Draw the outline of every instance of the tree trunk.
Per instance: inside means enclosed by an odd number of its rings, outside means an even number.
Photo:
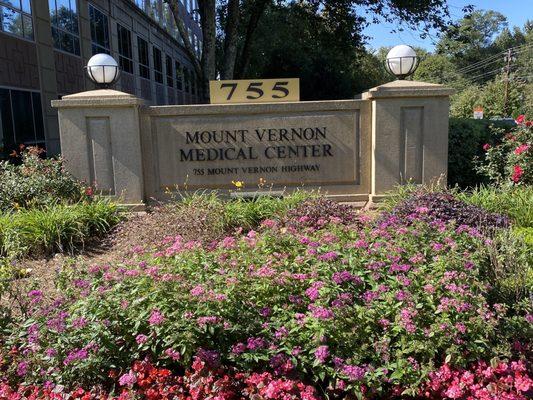
[[[203,40],[201,65],[203,69],[203,85],[206,90],[205,93],[208,93],[208,81],[216,79],[216,4],[216,0],[198,0],[200,14]]]
[[[258,24],[260,18],[265,10],[269,0],[255,0],[250,14],[250,18],[247,26],[245,39],[240,59],[239,67],[235,75],[239,80],[246,76],[250,60],[254,34]]]
[[[233,79],[237,53],[238,32],[240,12],[240,4],[239,0],[228,0],[227,11],[227,19],[225,29],[224,54],[221,76],[222,79]]]

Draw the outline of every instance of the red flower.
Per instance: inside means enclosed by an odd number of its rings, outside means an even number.
[[[92,197],[94,193],[94,191],[92,187],[87,187],[85,190],[85,195],[89,197]]]
[[[525,120],[525,115],[519,115],[515,120],[516,123],[519,124],[523,124]]]
[[[515,165],[513,174],[512,179],[515,183],[517,183],[521,180],[520,179],[523,174],[523,170],[520,165]]]
[[[517,155],[521,154],[521,153],[525,152],[529,149],[529,145],[525,144],[522,144],[514,150],[514,153]]]

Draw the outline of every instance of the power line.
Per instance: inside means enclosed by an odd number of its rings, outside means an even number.
[[[492,64],[500,60],[500,58],[506,54],[511,50],[515,55],[516,53],[520,54],[529,50],[529,49],[533,49],[533,44],[525,44],[523,45],[515,46],[491,56],[483,60],[481,60],[472,64],[459,69],[456,71],[459,73],[473,72],[474,71],[483,68],[488,65]]]

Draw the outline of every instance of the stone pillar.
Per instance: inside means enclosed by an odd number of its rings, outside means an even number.
[[[96,90],[65,96],[60,100],[52,101],[52,106],[58,109],[62,155],[65,160],[67,169],[77,178],[95,186],[100,192],[119,198],[121,203],[134,206],[143,204],[144,195],[139,110],[144,101],[132,95],[114,90]]]
[[[372,163],[370,200],[375,203],[382,199],[387,192],[399,184],[409,182],[423,184],[437,182],[446,183],[448,142],[449,98],[454,90],[441,85],[412,81],[397,80],[371,89],[362,96],[371,102],[372,108]]]

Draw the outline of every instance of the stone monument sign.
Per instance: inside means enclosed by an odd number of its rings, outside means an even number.
[[[66,96],[61,100],[53,101],[53,106],[59,108],[61,145],[69,170],[77,177],[96,184],[97,188],[130,204],[142,204],[153,200],[166,200],[169,190],[191,191],[205,189],[219,190],[226,193],[237,189],[232,182],[238,181],[241,192],[293,190],[297,188],[320,189],[332,198],[343,201],[377,201],[397,184],[409,180],[425,184],[447,172],[447,155],[448,113],[450,89],[437,85],[408,81],[397,81],[371,89],[356,100],[248,104],[228,104],[165,106],[146,106],[136,97],[115,91],[101,90]]]

